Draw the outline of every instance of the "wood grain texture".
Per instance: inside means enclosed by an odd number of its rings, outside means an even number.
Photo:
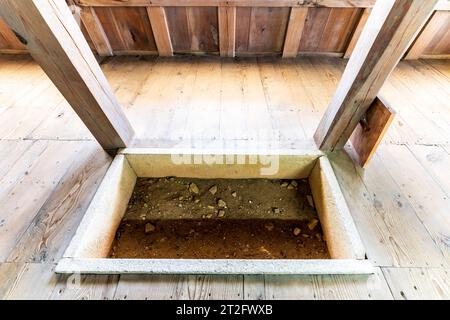
[[[80,15],[81,21],[93,44],[95,47],[97,54],[101,56],[113,56],[113,51],[110,44],[105,32],[95,11],[93,7],[82,7]]]
[[[187,52],[214,53],[219,53],[218,16],[217,8],[211,7],[166,7],[166,13],[174,52],[184,53]]]
[[[296,57],[298,52],[298,48],[302,37],[305,24],[307,16],[308,10],[307,8],[292,8],[290,13],[288,25],[283,50],[283,58],[289,58]]]
[[[448,54],[450,47],[450,12],[440,11],[434,12],[434,14],[407,54],[405,59],[409,60],[413,60],[421,58],[424,56],[438,56],[444,53]]]
[[[287,28],[290,10],[289,8],[237,8],[237,36],[236,51],[239,53],[252,53],[256,54],[273,53],[281,53],[283,49],[284,38]]]
[[[358,22],[357,26],[352,35],[351,40],[346,49],[344,56],[344,58],[350,58],[351,54],[352,54],[358,40],[366,24],[371,12],[371,8],[364,8],[362,12],[361,16]]]
[[[236,30],[236,7],[219,7],[218,10],[219,36],[220,56],[225,57],[235,57]]]
[[[373,6],[376,0],[354,0],[350,1],[346,0],[276,0],[150,0],[125,0],[128,6],[200,6],[211,6],[216,7],[220,6],[261,7],[369,7]],[[124,0],[75,0],[76,3],[83,6],[124,6]]]
[[[112,48],[115,54],[138,52],[136,51],[157,54],[157,49],[153,33],[152,27],[149,20],[146,8],[139,8],[117,7],[112,8],[104,7],[94,8],[98,16],[110,42]]]
[[[361,167],[365,167],[369,162],[394,119],[395,111],[387,105],[384,101],[379,98],[377,98],[372,104],[367,111],[364,118],[364,124],[359,123],[352,134],[349,140],[354,151],[355,159]]]
[[[238,282],[245,298],[352,299],[388,298],[390,290],[396,299],[439,298],[448,297],[446,260],[436,240],[431,234],[444,219],[432,217],[431,212],[445,213],[445,197],[450,196],[450,146],[446,129],[450,74],[450,62],[443,60],[401,62],[385,85],[381,93],[397,111],[397,115],[381,146],[401,144],[412,152],[379,149],[365,172],[355,167],[352,161],[332,158],[332,164],[371,261],[383,270],[376,278],[351,278],[343,276],[281,277],[248,276],[240,277],[191,277],[189,281],[183,276],[122,277],[114,296],[115,284],[104,277],[84,276],[79,287],[58,279],[58,288],[53,295],[55,283],[52,260],[64,250],[84,212],[88,195],[95,192],[104,170],[101,159],[85,166],[93,158],[102,156],[94,141],[84,141],[92,138],[68,104],[61,104],[57,109],[45,108],[45,100],[57,105],[59,93],[42,85],[46,78],[39,66],[29,57],[4,55],[0,59],[0,112],[8,133],[15,125],[22,133],[0,141],[0,178],[4,177],[0,190],[10,190],[9,185],[24,181],[25,187],[12,198],[5,195],[1,201],[2,208],[28,203],[27,210],[49,214],[36,220],[17,219],[21,229],[31,231],[33,222],[47,226],[44,238],[42,232],[29,232],[20,242],[20,247],[30,247],[21,257],[18,249],[17,263],[0,263],[0,297],[15,298],[121,298],[182,297],[187,299],[215,297],[239,299]],[[139,136],[147,139],[142,146],[172,146],[181,144],[198,147],[224,146],[238,150],[249,145],[241,137],[251,137],[252,144],[277,145],[298,148],[300,130],[311,137],[346,65],[341,59],[313,57],[282,61],[274,59],[261,75],[257,58],[223,62],[218,59],[205,60],[192,57],[164,59],[129,57],[114,57],[101,65],[111,86],[134,126],[139,127]],[[47,183],[48,192],[42,192],[41,156],[65,162],[61,183]],[[205,112],[216,123],[233,129],[233,135],[218,135],[216,141],[202,139],[201,128],[194,127]],[[73,157],[62,145],[74,143],[66,140],[82,140],[92,146]],[[60,140],[49,156],[42,154],[42,145],[28,149],[34,144],[56,139]],[[279,135],[267,139],[251,132],[269,127],[281,130]],[[47,251],[47,263],[26,263],[30,252],[38,252],[35,257],[44,258]],[[264,90],[262,82],[269,83],[277,79],[282,82],[272,90]],[[27,117],[27,113],[37,114],[44,113],[42,122]],[[281,94],[291,93],[284,99],[271,95],[285,87]],[[210,98],[211,93],[224,90],[217,100]],[[410,167],[414,157],[420,163]],[[25,133],[29,136],[25,140],[18,138]],[[46,211],[38,209],[45,202]],[[47,246],[40,245],[47,238]],[[394,167],[401,166],[400,174]],[[295,130],[286,124],[295,124]],[[408,194],[414,198],[409,203]]]
[[[436,269],[414,268],[383,268],[383,273],[388,283],[390,289],[395,299],[400,300],[446,300],[450,299],[450,269]]]
[[[59,1],[50,0],[37,2],[30,0],[20,2],[5,0],[0,3],[3,16],[7,17],[7,23],[26,39],[28,50],[69,102],[74,109],[102,146],[106,149],[115,149],[127,146],[133,137],[134,132],[114,96],[106,79],[66,4]]]
[[[156,45],[160,56],[173,56],[173,50],[169,32],[165,10],[163,7],[148,7],[147,10],[154,36]]]
[[[346,68],[336,92],[314,136],[319,148],[326,151],[330,151],[342,148],[345,144],[354,130],[357,124],[374,100],[387,78],[398,63],[413,40],[432,13],[437,0],[420,1],[392,0],[390,1],[377,2],[367,22],[368,27],[364,29]]]
[[[12,31],[1,17],[0,18],[0,50],[10,50],[10,52],[17,51],[17,52],[26,51],[26,47],[22,44]]]

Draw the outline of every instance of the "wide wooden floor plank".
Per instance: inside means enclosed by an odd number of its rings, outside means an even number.
[[[373,299],[378,300],[388,300],[393,298],[382,273],[378,267],[376,274],[369,276],[340,276],[335,275],[323,276],[265,276],[265,299],[272,299],[303,300],[319,300],[321,299],[334,300],[350,299],[367,300]]]
[[[387,281],[393,295],[395,299],[402,300],[429,300],[433,299],[438,300],[444,299],[446,300],[450,299],[450,269],[418,268],[383,268],[383,273]]]
[[[121,275],[119,283],[115,295],[115,299],[140,299],[144,300],[161,299],[166,300],[179,299],[183,300],[226,299],[238,300],[243,299],[243,276],[224,276],[216,275],[201,276],[175,275],[171,276],[155,275],[150,275],[146,276],[140,275]]]
[[[79,150],[77,161],[73,162],[28,227],[9,255],[6,261],[43,262],[58,262],[74,233],[95,192],[111,162],[111,158],[94,142],[84,142]]]
[[[366,170],[357,169],[346,154],[342,152],[331,157],[331,162],[359,232],[365,245],[369,259],[379,266],[394,266],[439,267],[445,265],[445,258],[407,200],[402,194],[400,189],[389,174],[380,157],[376,155]],[[405,233],[405,225],[408,229]]]
[[[54,264],[38,263],[31,263],[21,264],[13,263],[16,265],[22,265],[22,267],[14,280],[3,297],[3,299],[14,300],[24,300],[49,299],[55,287],[57,280],[57,276],[54,272]]]

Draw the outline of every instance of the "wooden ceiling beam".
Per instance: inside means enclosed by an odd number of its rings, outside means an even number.
[[[63,95],[103,148],[107,150],[113,150],[129,146],[134,134],[133,130],[115,97],[105,77],[69,8],[65,2],[60,0],[0,0],[0,14],[44,71]]]
[[[85,6],[105,6],[109,7],[116,6],[139,6],[143,7],[154,6],[191,6],[236,7],[313,7],[356,8],[364,8],[371,7],[375,4],[376,0],[291,0],[74,0],[78,5]]]
[[[376,98],[385,81],[396,66],[432,13],[438,0],[383,0],[376,3],[356,45],[332,100],[322,119],[314,136],[315,141],[322,151],[332,151],[343,147],[361,119]]]

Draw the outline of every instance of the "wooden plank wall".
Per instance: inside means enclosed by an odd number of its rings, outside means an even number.
[[[81,28],[92,48],[100,55],[146,55],[158,55],[158,49],[154,34],[155,30],[168,30],[169,34],[159,35],[170,40],[161,55],[169,56],[173,54],[201,54],[220,55],[220,46],[218,6],[236,6],[235,45],[235,52],[222,53],[222,56],[257,56],[282,54],[285,46],[289,45],[289,53],[282,56],[290,57],[300,54],[315,54],[341,57],[350,55],[357,37],[366,20],[368,10],[373,6],[374,0],[364,0],[348,2],[344,0],[321,1],[320,8],[311,1],[303,5],[297,5],[301,2],[283,0],[275,1],[257,1],[239,0],[223,2],[210,0],[200,1],[176,0],[160,1],[128,0],[126,4],[112,0],[70,0],[71,4],[80,6],[84,10],[89,9],[89,20],[81,24]],[[410,59],[425,58],[450,58],[450,1],[443,0],[432,17],[411,49]],[[0,53],[21,53],[26,52],[24,48],[5,24],[0,20]],[[165,7],[160,7],[164,18],[161,27],[159,19],[153,19],[146,7],[150,4],[153,8],[160,2]],[[294,15],[291,11],[292,6],[305,8],[306,14]],[[94,34],[106,35],[106,44],[104,38]],[[87,32],[89,28],[97,32]],[[298,50],[292,48],[298,44]],[[183,6],[186,2],[190,6]],[[90,28],[85,25],[92,24]],[[298,26],[302,28],[299,33]]]

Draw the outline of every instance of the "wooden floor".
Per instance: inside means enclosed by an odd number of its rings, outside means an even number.
[[[67,277],[54,274],[53,268],[68,244],[111,161],[103,151],[38,66],[29,58],[21,56],[2,56],[0,63],[0,298],[89,299],[258,299],[395,299],[450,298],[450,62],[438,61],[402,62],[383,89],[382,94],[398,113],[393,126],[367,169],[357,169],[343,152],[331,156],[334,168],[370,259],[377,268],[376,275],[368,277],[324,276],[100,276]],[[310,138],[333,93],[344,66],[344,60],[327,58],[304,58],[288,62],[274,59],[225,60],[192,58],[164,59],[113,58],[101,65],[137,132],[136,145],[157,146],[178,146],[244,148],[251,145],[270,145],[295,148]]]

